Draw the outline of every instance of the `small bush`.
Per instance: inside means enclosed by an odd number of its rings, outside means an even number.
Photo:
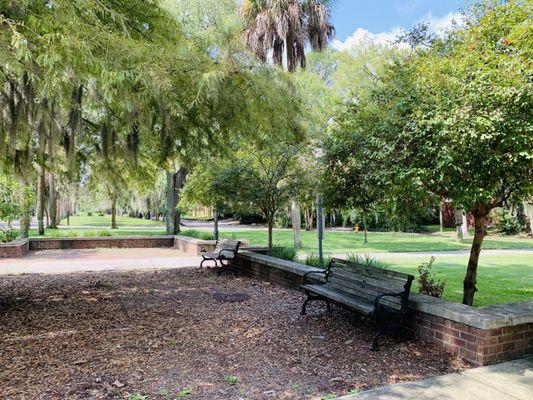
[[[297,262],[297,251],[295,248],[291,247],[286,247],[281,246],[277,247],[273,247],[272,249],[271,256],[274,257],[285,260],[293,262]]]
[[[104,212],[100,211],[97,213],[97,216],[103,217],[105,215]]]
[[[228,375],[224,377],[224,379],[228,384],[232,385],[236,385],[239,379],[237,376],[232,375]]]
[[[203,240],[213,240],[214,238],[213,233],[210,232],[200,231],[192,229],[188,229],[188,230],[183,231],[182,230],[181,235],[195,238]]]
[[[79,231],[71,230],[50,230],[49,232],[48,230],[46,236],[52,238],[71,238],[78,237],[80,236]]]
[[[369,267],[386,269],[386,268],[390,268],[391,264],[373,257],[366,253],[364,256],[354,253],[349,253],[347,256],[347,260],[356,264],[357,264]]]
[[[189,390],[185,389],[186,390],[182,390],[176,394],[175,398],[177,399],[181,399],[186,397],[187,396],[191,395],[193,393]]]
[[[13,229],[2,229],[4,230],[0,230],[0,242],[6,243],[10,242],[14,240],[18,237],[19,232],[17,230]]]
[[[504,235],[514,235],[519,233],[522,231],[522,227],[519,222],[517,218],[510,214],[508,210],[501,208],[496,211],[496,215],[494,219],[494,226],[498,232]]]
[[[87,216],[89,217],[93,216],[93,213],[91,212],[87,212]]]
[[[320,268],[319,257],[319,255],[315,253],[309,253],[304,260],[302,260],[304,264],[310,266],[318,268]],[[328,255],[324,255],[324,265],[323,265],[325,269],[331,260],[332,257]]]
[[[83,232],[83,236],[86,237],[108,237],[112,236],[111,232],[110,232],[107,230],[88,230]]]
[[[418,284],[419,286],[419,292],[425,294],[429,295],[433,297],[441,298],[444,292],[445,286],[445,280],[438,280],[432,272],[431,269],[436,257],[431,257],[429,262],[421,264],[418,268],[419,278]]]

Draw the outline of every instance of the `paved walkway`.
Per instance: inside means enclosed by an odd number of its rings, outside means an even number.
[[[91,271],[114,270],[155,269],[196,266],[200,265],[201,257],[186,255],[174,249],[162,248],[136,248],[134,249],[98,249],[76,250],[54,250],[32,251],[22,258],[0,259],[0,275],[31,273],[61,273]]]
[[[31,273],[61,273],[106,270],[124,270],[173,268],[195,266],[200,265],[201,257],[187,255],[174,249],[164,248],[102,249],[70,250],[53,250],[31,251],[22,258],[0,259],[0,275]],[[440,252],[383,253],[369,253],[369,255],[383,259],[402,257],[413,257],[424,255],[468,254],[468,251],[444,251]],[[533,260],[533,250],[514,250],[484,250],[483,254],[503,254],[515,252],[530,253]],[[335,254],[335,256],[343,258],[346,254]]]
[[[533,357],[469,370],[462,372],[425,379],[421,381],[399,384],[364,392],[357,395],[344,396],[340,399],[347,400],[450,400],[528,400],[533,399]]]

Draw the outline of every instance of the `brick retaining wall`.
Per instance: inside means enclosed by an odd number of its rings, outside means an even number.
[[[0,258],[17,258],[25,255],[30,250],[84,249],[103,248],[169,248],[173,247],[184,253],[192,255],[198,255],[203,251],[212,251],[215,247],[216,242],[213,240],[203,240],[185,236],[163,235],[159,236],[121,236],[99,237],[61,238],[52,238],[40,237],[25,239],[19,239],[9,243],[0,243]],[[242,246],[246,246],[248,242],[243,239]]]
[[[28,252],[29,249],[30,239],[18,239],[9,243],[0,243],[0,258],[17,258],[21,257]]]
[[[24,256],[30,250],[78,249],[107,248],[158,248],[165,247],[169,248],[174,247],[174,236],[123,236],[101,237],[65,238],[40,238],[19,239],[9,243],[0,243],[0,258],[16,258]]]
[[[73,249],[111,248],[145,248],[174,247],[174,236],[112,236],[110,237],[98,237],[76,238],[30,238],[29,250]]]
[[[431,342],[443,347],[475,365],[486,365],[514,359],[533,354],[533,301],[480,307],[471,307],[461,304],[446,301],[418,293],[411,293],[409,302],[410,328],[417,337]],[[298,288],[303,281],[303,276],[306,272],[318,269],[309,266],[277,259],[266,255],[247,252],[238,254],[235,264],[240,271],[250,275],[292,288]]]

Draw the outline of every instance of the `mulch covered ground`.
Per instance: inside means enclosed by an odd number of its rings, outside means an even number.
[[[400,343],[385,337],[381,352],[370,352],[371,329],[355,326],[346,312],[339,310],[328,316],[320,305],[309,306],[309,316],[299,316],[302,293],[248,278],[191,269],[118,273],[91,273],[60,275],[31,275],[0,278],[0,399],[127,399],[136,394],[145,395],[150,399],[293,399],[320,398],[454,371],[464,367],[454,356],[423,342]]]

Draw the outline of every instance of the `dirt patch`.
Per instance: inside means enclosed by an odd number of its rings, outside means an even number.
[[[354,326],[348,313],[337,308],[332,315],[325,315],[319,304],[309,306],[309,316],[298,315],[303,295],[296,291],[275,286],[249,278],[192,269],[162,271],[70,274],[66,275],[38,275],[3,277],[0,282],[0,296],[10,296],[0,304],[0,399],[127,399],[134,394],[146,395],[150,399],[318,399],[328,394],[342,395],[350,392],[455,371],[465,367],[455,357],[431,345],[416,341],[401,343],[385,337],[380,352],[370,352],[371,332],[370,328]]]

